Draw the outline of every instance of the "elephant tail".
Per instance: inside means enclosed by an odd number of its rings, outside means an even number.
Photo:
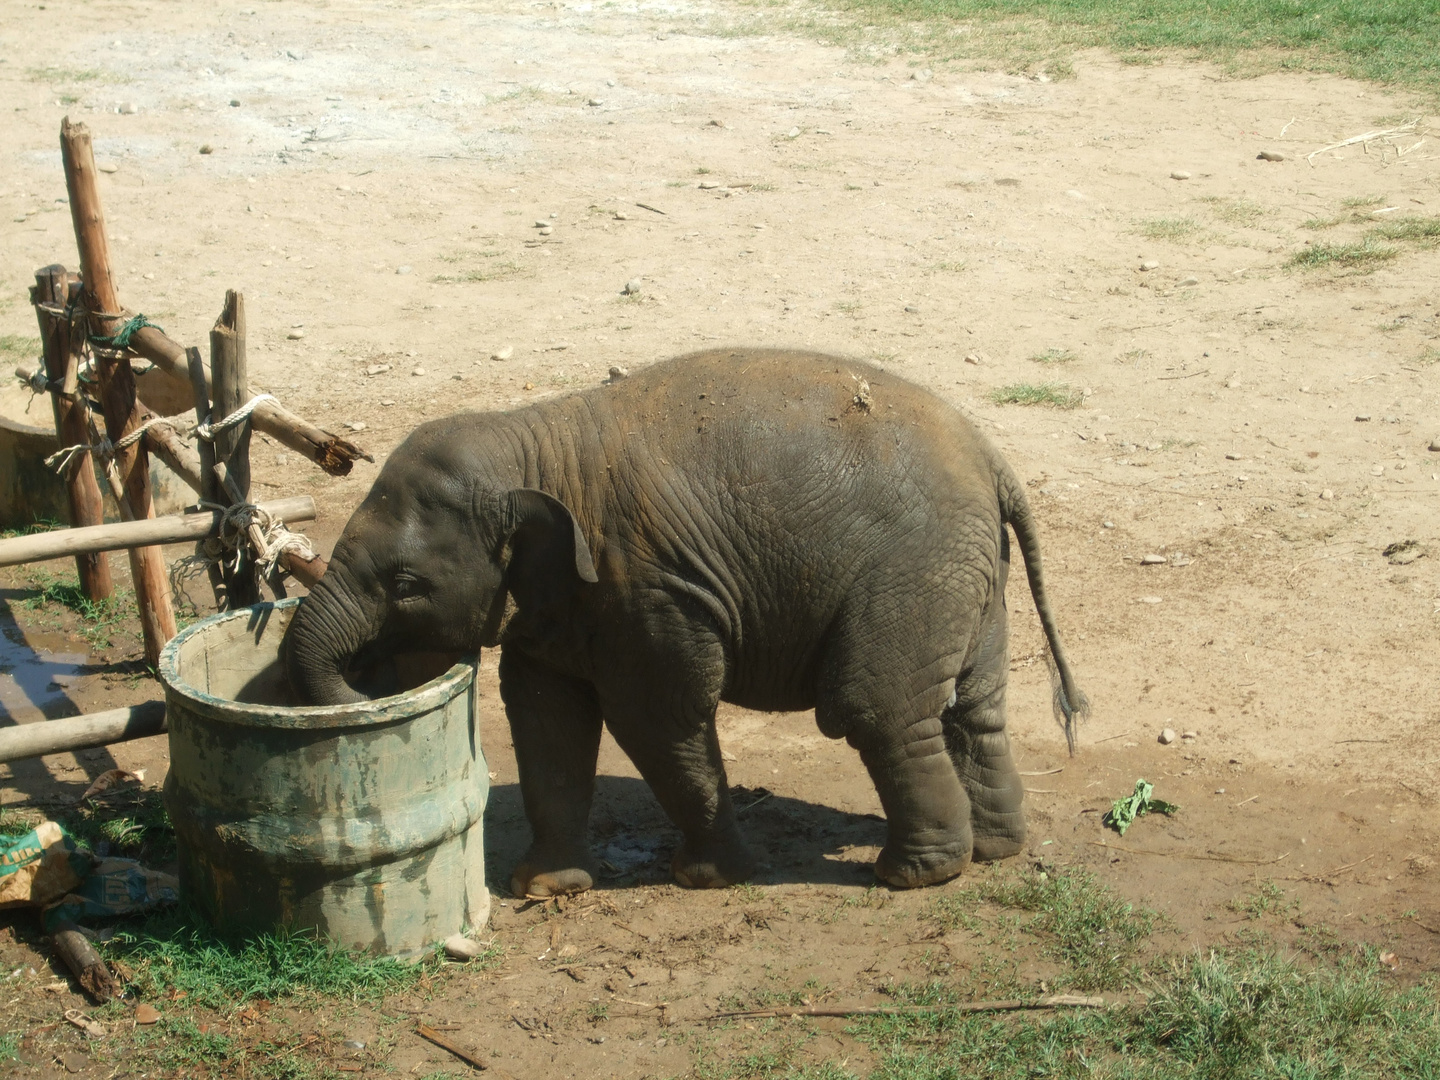
[[[1022,555],[1031,592],[1047,643],[1054,715],[1065,734],[1069,751],[1073,757],[1076,744],[1076,720],[1088,718],[1090,711],[1089,701],[1077,685],[1064,651],[1044,584],[1041,552],[1036,524],[1025,492],[1014,472],[1004,460],[997,460],[998,490],[1002,521],[1013,529]]]

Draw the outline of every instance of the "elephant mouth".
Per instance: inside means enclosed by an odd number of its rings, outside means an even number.
[[[409,692],[442,675],[465,656],[459,651],[399,651],[391,644],[377,642],[366,646],[356,653],[344,674],[344,680],[352,689],[371,700]]]

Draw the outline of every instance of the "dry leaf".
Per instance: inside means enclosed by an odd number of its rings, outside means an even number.
[[[99,775],[89,786],[79,800],[82,804],[94,796],[102,793],[114,786],[128,782],[143,783],[145,775],[144,768],[133,772],[117,768],[108,770]]]

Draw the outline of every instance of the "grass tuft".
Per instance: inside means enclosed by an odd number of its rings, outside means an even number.
[[[1266,207],[1246,199],[1226,199],[1208,195],[1201,200],[1209,205],[1211,213],[1224,222],[1237,226],[1254,226],[1266,213]]]
[[[1332,267],[1354,270],[1374,270],[1379,264],[1395,259],[1400,251],[1393,246],[1377,243],[1368,236],[1359,241],[1329,244],[1312,244],[1294,253],[1284,263],[1288,268],[1313,269]]]
[[[85,596],[74,573],[57,576],[41,568],[30,570],[31,583],[38,593],[22,601],[22,605],[29,611],[41,611],[49,605],[58,605],[75,613],[83,621],[78,632],[94,649],[110,648],[116,635],[128,632],[130,620],[134,613],[133,594],[119,590],[111,598],[94,601]]]
[[[1016,383],[995,389],[990,395],[990,400],[996,404],[1015,404],[1027,406],[1041,405],[1061,409],[1074,409],[1084,400],[1081,392],[1063,383]]]
[[[1143,236],[1153,240],[1178,241],[1194,235],[1200,228],[1199,223],[1192,218],[1182,217],[1180,218],[1153,218],[1140,223],[1136,230]]]
[[[410,986],[435,969],[436,960],[410,964],[383,957],[373,957],[337,948],[305,931],[282,930],[246,935],[228,935],[215,931],[193,912],[173,911],[151,917],[137,930],[117,934],[107,948],[132,970],[131,984],[141,998],[153,1000],[168,994],[183,993],[191,1006],[220,1009],[252,999],[323,995],[378,1002],[383,995]]]
[[[1032,361],[1048,365],[1071,363],[1078,360],[1079,356],[1069,348],[1051,347],[1028,357]]]
[[[1386,221],[1371,230],[1370,235],[1381,239],[1427,245],[1432,245],[1440,241],[1440,217],[1428,217],[1408,216]]]

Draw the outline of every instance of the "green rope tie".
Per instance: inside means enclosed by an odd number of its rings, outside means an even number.
[[[101,335],[91,335],[90,341],[94,344],[119,350],[129,349],[132,337],[136,332],[145,327],[151,327],[163,332],[163,328],[147,319],[145,315],[139,314],[126,322],[116,334],[108,337]]]

